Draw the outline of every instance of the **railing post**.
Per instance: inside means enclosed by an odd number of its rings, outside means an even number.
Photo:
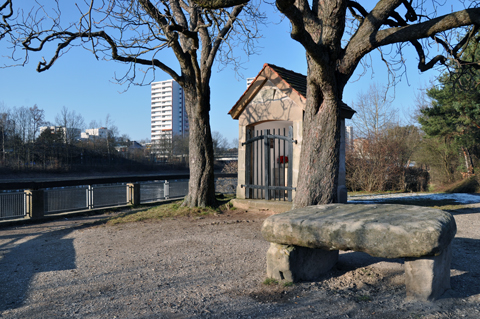
[[[45,205],[44,196],[44,190],[36,190],[28,189],[25,190],[26,200],[26,213],[27,213],[25,217],[28,219],[36,219],[43,218],[45,210],[44,203]]]
[[[164,195],[165,199],[168,199],[169,197],[169,184],[168,180],[165,180],[164,187]]]
[[[140,205],[140,184],[138,183],[128,183],[127,186],[127,202],[130,204],[128,205],[136,206]]]
[[[86,190],[87,194],[87,206],[89,210],[93,209],[94,205],[93,204],[93,189],[92,185],[88,185],[88,189]]]

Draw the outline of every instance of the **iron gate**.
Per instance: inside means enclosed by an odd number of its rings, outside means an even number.
[[[246,142],[241,144],[246,146],[246,157],[245,161],[246,169],[246,184],[241,186],[246,188],[246,198],[285,200],[292,201],[292,190],[296,190],[292,185],[292,166],[289,162],[293,157],[293,143],[298,143],[293,138],[293,127],[289,126],[288,131],[285,128],[261,130],[247,129]]]

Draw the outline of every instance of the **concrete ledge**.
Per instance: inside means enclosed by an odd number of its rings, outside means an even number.
[[[283,213],[292,210],[293,202],[283,201],[264,200],[258,199],[237,199],[230,200],[234,207],[242,209],[260,209],[267,210],[271,211],[275,213]]]

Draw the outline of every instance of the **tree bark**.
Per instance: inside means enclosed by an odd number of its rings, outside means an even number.
[[[185,198],[182,206],[195,207],[200,207],[213,206],[216,202],[215,196],[214,173],[214,163],[213,146],[209,121],[210,99],[210,87],[207,85],[198,89],[193,85],[185,85],[184,89],[186,109],[189,120],[189,167],[190,171],[189,190],[188,194]]]
[[[305,110],[303,126],[303,137],[300,161],[301,171],[299,175],[297,189],[294,201],[294,207],[304,207],[304,206],[337,202],[337,191],[339,170],[340,128],[341,123],[339,115],[339,109],[341,98],[335,78],[335,72],[333,67],[325,69],[320,66],[311,58],[307,56],[308,67],[307,84],[307,102]]]

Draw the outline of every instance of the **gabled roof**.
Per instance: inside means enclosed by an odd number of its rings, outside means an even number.
[[[306,100],[307,78],[305,75],[271,64],[265,63],[262,69],[244,93],[228,113],[235,119],[238,119],[246,107],[253,99],[263,86],[268,80],[272,81],[279,89],[289,92],[289,97],[299,102],[300,104],[305,105]],[[351,119],[355,111],[343,102],[341,102],[341,116],[345,118]]]

